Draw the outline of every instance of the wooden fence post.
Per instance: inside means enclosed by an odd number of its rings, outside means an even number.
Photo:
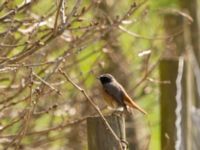
[[[87,119],[87,126],[88,144],[88,150],[118,150],[119,148],[119,144],[113,136],[105,125],[101,117],[90,117],[88,118]],[[111,127],[118,137],[124,141],[126,141],[125,126],[125,122],[124,117],[122,117],[112,114],[111,116],[107,116],[105,117]]]
[[[160,80],[163,81],[170,81],[170,84],[161,84],[160,87],[160,101],[161,121],[161,149],[164,150],[173,150],[175,149],[176,133],[175,123],[176,117],[175,113],[176,103],[176,98],[175,100],[176,94],[176,86],[175,81],[176,81],[178,65],[178,61],[176,60],[161,60],[159,68],[160,70]]]
[[[170,81],[170,84],[161,84],[160,87],[160,99],[161,119],[161,144],[162,150],[169,150],[167,149],[174,150],[175,148],[175,143],[177,139],[177,134],[176,136],[177,130],[175,125],[176,117],[175,110],[177,106],[176,97],[177,91],[176,82],[178,71],[178,60],[172,60],[174,59],[168,60],[164,59],[160,61],[160,68],[159,66],[160,72],[160,77],[161,81]],[[188,103],[186,99],[187,95],[186,94],[186,78],[185,73],[186,69],[184,66],[183,71],[183,75],[181,83],[182,89],[181,98],[182,106],[180,114],[181,116],[181,121],[180,125],[181,131],[181,149],[186,150],[187,150],[187,145],[189,141],[187,141],[188,137],[188,120],[188,113],[189,107],[188,109],[187,103]]]

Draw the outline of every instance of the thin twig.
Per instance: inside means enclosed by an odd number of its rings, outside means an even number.
[[[46,134],[52,131],[57,131],[55,130],[63,129],[67,127],[73,126],[80,123],[84,121],[89,117],[87,115],[86,117],[82,117],[82,118],[67,122],[68,123],[61,124],[55,127],[50,128],[39,131],[29,132],[25,134],[24,135],[24,136],[39,135]],[[3,135],[5,136],[0,136],[0,138],[14,138],[18,135]]]
[[[37,78],[43,83],[50,88],[50,89],[54,91],[61,96],[63,96],[63,94],[57,89],[51,85],[51,84],[44,80],[34,72],[33,71],[33,76],[35,76]]]
[[[60,0],[57,11],[54,25],[54,34],[58,33],[57,32],[57,26],[60,12],[61,7],[63,4],[64,0]]]

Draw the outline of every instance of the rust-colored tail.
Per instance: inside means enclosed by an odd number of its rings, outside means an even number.
[[[140,111],[141,112],[146,115],[148,113],[145,111],[139,106],[129,97],[127,93],[124,93],[124,100],[125,104]]]

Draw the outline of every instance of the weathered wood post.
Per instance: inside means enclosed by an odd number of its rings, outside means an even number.
[[[105,125],[101,117],[90,117],[88,118],[87,119],[87,126],[88,144],[88,150],[118,150],[119,148],[119,144],[113,136]],[[107,121],[110,125],[113,130],[116,134],[122,141],[126,141],[125,126],[125,121],[123,116],[118,116],[113,114],[109,116],[107,116],[105,117]]]
[[[170,81],[170,84],[161,84],[160,87],[160,101],[161,121],[161,144],[162,150],[173,150],[175,149],[176,133],[175,123],[176,117],[175,113],[176,103],[176,98],[175,100],[176,94],[176,86],[175,81],[176,81],[178,65],[178,61],[176,60],[162,60],[159,67],[160,69],[160,77],[161,81]]]
[[[160,79],[163,81],[170,81],[170,84],[161,84],[160,87],[160,92],[161,122],[161,146],[163,150],[175,150],[175,146],[177,139],[177,129],[175,125],[175,122],[177,118],[175,111],[177,106],[177,102],[176,97],[178,90],[176,84],[177,77],[178,71],[178,65],[179,61],[174,59],[162,59],[160,63]],[[188,126],[188,114],[187,116],[188,110],[186,98],[186,79],[185,72],[186,70],[184,66],[183,71],[183,75],[181,83],[182,90],[181,93],[181,107],[180,114],[181,120],[180,124],[181,132],[181,139],[179,139],[181,143],[180,148],[183,150],[187,150]]]
[[[182,32],[177,35],[165,40],[165,50],[162,57],[159,68],[160,76],[160,81],[170,81],[170,84],[160,84],[160,98],[161,120],[161,149],[164,150],[171,149],[169,150],[174,150],[175,148],[183,150],[187,150],[190,145],[190,128],[190,115],[189,117],[190,112],[189,99],[187,99],[187,86],[188,82],[186,77],[186,73],[187,65],[183,65],[183,71],[182,78],[179,84],[180,88],[181,87],[181,93],[177,93],[178,91],[180,92],[177,88],[176,82],[178,75],[178,65],[179,63],[178,58],[181,56],[185,56],[185,45],[184,34],[186,34]],[[171,35],[175,33],[179,30],[184,30],[185,19],[181,15],[177,15],[176,13],[167,12],[164,16],[164,23],[165,31],[167,35]],[[177,107],[177,103],[178,99],[182,102]],[[179,98],[175,98],[180,94]],[[179,132],[181,127],[181,133]],[[175,112],[176,109],[176,114]]]

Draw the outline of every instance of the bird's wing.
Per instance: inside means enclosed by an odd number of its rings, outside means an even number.
[[[124,100],[125,104],[129,106],[138,110],[144,114],[147,114],[147,112],[145,111],[131,99],[124,89],[122,89],[124,94]]]
[[[119,105],[124,106],[125,106],[125,103],[123,101],[123,94],[121,90],[121,87],[119,85],[112,82],[112,83],[105,84],[104,87],[105,92],[113,98],[113,100],[115,100]]]

